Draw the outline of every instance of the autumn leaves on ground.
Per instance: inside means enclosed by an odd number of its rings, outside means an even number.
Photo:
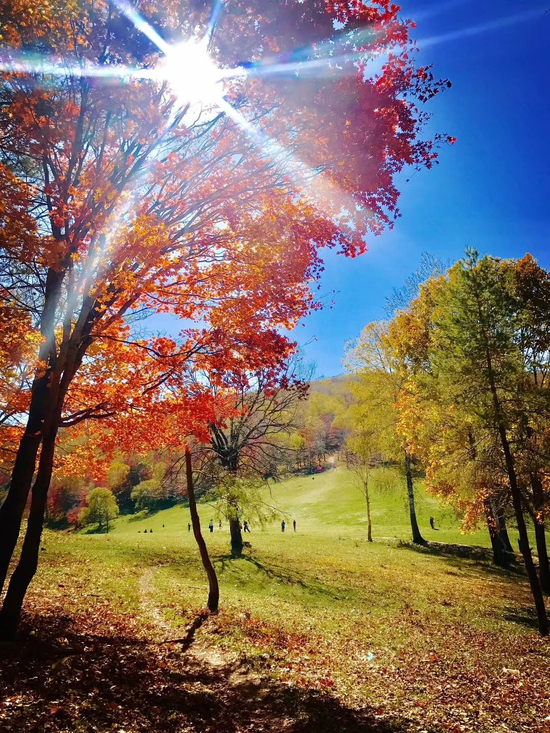
[[[451,511],[432,497],[418,492],[418,522],[429,540],[477,547],[469,558],[411,546],[404,494],[398,484],[373,496],[374,543],[367,543],[364,499],[346,467],[340,467],[273,486],[273,500],[297,522],[297,533],[274,522],[263,531],[253,526],[242,558],[231,556],[227,523],[206,536],[220,581],[223,604],[219,615],[205,615],[206,581],[188,524],[188,510],[182,505],[142,518],[120,517],[109,534],[45,533],[40,572],[30,590],[21,643],[2,666],[2,730],[65,731],[111,730],[142,731],[404,731],[548,731],[550,662],[546,643],[538,635],[528,587],[519,565],[506,572],[492,566],[488,531],[463,536]],[[213,505],[199,506],[204,527],[215,514]],[[429,516],[435,519],[436,531],[429,528]]]

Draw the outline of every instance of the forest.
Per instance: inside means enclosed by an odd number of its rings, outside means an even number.
[[[399,206],[402,189],[436,173],[456,151],[456,137],[439,129],[440,102],[456,91],[416,54],[416,22],[389,0],[334,2],[58,0],[3,0],[0,11],[0,731],[188,732],[549,733],[550,311],[550,272],[539,244],[515,254],[495,241],[432,253],[426,248],[408,273],[381,284],[371,275],[356,303],[375,293],[377,306],[349,315],[358,332],[338,322],[339,373],[325,376],[298,332],[307,319],[331,317],[322,285],[337,261],[358,269],[403,222]]]

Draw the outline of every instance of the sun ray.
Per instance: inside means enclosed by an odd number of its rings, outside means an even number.
[[[546,8],[542,6],[537,9],[533,9],[520,13],[473,26],[448,32],[440,35],[417,40],[418,47],[423,49],[431,46],[454,41],[473,36],[487,33],[498,30],[505,27],[512,26],[538,18],[542,18]]]
[[[414,20],[417,24],[418,21],[427,19],[444,13],[466,3],[471,2],[471,0],[449,0],[446,2],[441,2],[434,6],[424,10],[415,12]]]
[[[123,78],[150,79],[153,75],[150,69],[138,69],[122,65],[108,65],[84,64],[75,62],[71,63],[68,59],[44,56],[39,54],[33,54],[12,51],[0,54],[0,71],[10,73],[42,74],[44,75],[107,78]]]
[[[354,213],[358,210],[357,202],[339,187],[325,174],[321,170],[312,168],[298,158],[279,143],[249,121],[240,111],[236,109],[226,100],[222,99],[219,104],[220,108],[250,137],[263,154],[270,158],[282,175],[288,178],[296,189],[319,211],[333,220],[337,219],[347,212]],[[365,211],[365,216],[370,212]]]
[[[171,48],[170,44],[163,39],[158,33],[137,11],[127,0],[114,0],[115,4],[122,13],[132,22],[136,29],[140,31],[156,45],[163,53],[167,54]]]
[[[387,51],[383,52],[368,53],[355,51],[347,54],[294,62],[285,62],[276,64],[254,65],[246,68],[247,74],[252,77],[275,76],[287,77],[316,76],[316,77],[350,75],[357,74],[359,63],[364,64],[370,75],[377,73],[384,58],[387,58]],[[232,70],[228,70],[230,76]]]
[[[212,12],[205,35],[204,34],[204,39],[208,47],[212,39],[213,35],[215,31],[223,9],[223,0],[214,0],[214,6]]]

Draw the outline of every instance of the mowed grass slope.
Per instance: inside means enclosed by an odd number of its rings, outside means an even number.
[[[260,730],[327,731],[453,731],[457,733],[521,732],[547,733],[549,716],[550,649],[536,634],[529,589],[523,575],[496,569],[488,562],[436,555],[398,543],[410,537],[404,487],[396,476],[393,488],[385,480],[373,494],[374,543],[367,543],[364,498],[347,470],[341,468],[272,485],[265,498],[285,512],[288,522],[284,535],[277,521],[262,530],[254,525],[242,558],[230,556],[228,524],[210,534],[206,528],[210,518],[217,519],[215,506],[199,506],[204,533],[220,579],[221,611],[191,634],[206,600],[205,579],[192,533],[188,532],[188,509],[180,506],[145,517],[119,517],[109,535],[46,533],[40,569],[30,591],[28,607],[43,616],[63,615],[70,626],[106,637],[120,632],[160,641],[187,637],[206,665],[212,658],[239,672],[242,693],[249,696],[251,680],[262,689],[277,684],[283,707],[274,714],[289,720],[269,719],[253,725],[247,717],[247,701],[232,731]],[[448,509],[418,487],[418,518],[427,540],[488,546],[488,534],[461,535],[458,521]],[[368,711],[370,728],[358,724],[308,718],[319,695],[344,709]],[[165,730],[226,730],[218,720],[210,727],[187,727],[189,720],[169,702]],[[182,662],[184,651],[178,647],[159,673],[171,691],[169,700],[177,699],[175,665]],[[150,719],[135,730],[156,729]],[[292,695],[311,701],[301,709]],[[429,529],[429,516],[436,519],[437,532]],[[292,532],[292,519],[298,522],[298,532]]]
[[[277,483],[271,482],[264,494],[265,502],[279,509],[287,523],[287,532],[292,530],[292,520],[296,520],[299,534],[344,535],[359,539],[366,538],[367,523],[365,498],[352,471],[341,466],[312,476],[301,476]],[[380,540],[409,540],[411,535],[405,480],[395,471],[373,471],[371,482],[371,511],[374,538]],[[426,539],[435,541],[490,546],[490,540],[486,527],[475,533],[460,532],[460,523],[453,510],[435,497],[426,493],[422,482],[416,482],[416,505],[418,520]],[[178,506],[171,509],[144,516],[121,517],[113,523],[112,534],[137,534],[146,530],[168,534],[186,532],[190,515],[186,507]],[[210,518],[215,520],[217,534],[219,517],[214,504],[198,504],[202,525],[205,532]],[[280,519],[262,528],[254,523],[253,518],[249,518],[253,535],[280,533]],[[437,531],[430,529],[429,516],[434,516]],[[227,534],[228,528],[224,521],[223,530]]]

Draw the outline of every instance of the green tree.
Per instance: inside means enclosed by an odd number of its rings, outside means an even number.
[[[401,468],[406,483],[410,522],[413,542],[417,544],[426,544],[420,531],[416,515],[412,460],[408,448],[403,446],[403,441],[397,430],[398,415],[395,406],[401,388],[406,378],[407,366],[392,349],[388,336],[389,324],[384,321],[369,323],[363,330],[359,338],[347,346],[345,360],[346,369],[354,374],[355,378],[349,383],[358,403],[350,407],[350,416],[352,424],[360,433],[361,425],[368,426],[371,441],[375,439],[380,455],[387,461],[391,461]]]
[[[485,430],[474,412],[469,413],[456,404],[453,391],[432,365],[434,326],[434,313],[443,288],[448,287],[446,279],[433,278],[420,287],[419,295],[409,305],[407,309],[397,313],[390,325],[389,337],[392,348],[400,361],[407,365],[407,375],[396,402],[399,415],[398,429],[415,455],[419,457],[425,470],[428,489],[452,503],[463,519],[463,528],[476,529],[481,518],[486,518],[493,546],[495,564],[508,565],[512,549],[506,533],[505,515],[510,493],[502,477],[499,465],[495,465],[496,451],[493,436]]]
[[[161,502],[164,497],[164,481],[166,473],[166,468],[162,463],[158,463],[153,467],[152,477],[142,481],[134,487],[131,493],[131,497],[135,504],[136,510],[153,509]]]
[[[350,436],[347,441],[350,452],[347,458],[347,462],[354,476],[354,482],[365,497],[367,521],[367,541],[372,543],[372,529],[371,506],[372,484],[373,470],[381,466],[381,458],[377,448],[377,436],[376,431],[363,427],[360,431]]]
[[[542,591],[533,560],[524,515],[525,502],[521,482],[521,442],[515,438],[521,438],[526,409],[525,392],[526,375],[524,358],[518,339],[527,305],[519,300],[510,285],[509,269],[498,260],[490,257],[478,258],[476,251],[469,251],[465,259],[450,269],[448,284],[443,290],[434,316],[433,348],[431,356],[432,368],[452,395],[455,403],[467,414],[478,420],[486,431],[493,434],[501,450],[503,467],[509,487],[520,539],[520,545],[534,600],[541,634],[546,635],[549,629]]]
[[[106,530],[108,533],[110,526],[110,522],[118,516],[119,510],[114,494],[108,488],[95,488],[87,495],[87,505],[81,512],[79,520],[82,525],[98,524],[98,531]]]

